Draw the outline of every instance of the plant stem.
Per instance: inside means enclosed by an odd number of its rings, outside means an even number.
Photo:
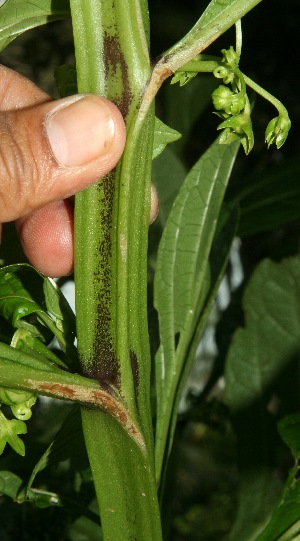
[[[152,107],[143,119],[139,114],[139,107],[150,72],[148,49],[148,21],[146,17],[146,2],[135,0],[71,0],[71,7],[77,67],[78,91],[100,93],[113,101],[120,107],[127,124],[127,142],[122,160],[114,171],[99,181],[97,185],[76,196],[75,213],[75,277],[78,347],[83,373],[101,381],[102,386],[116,387],[129,416],[133,419],[144,439],[143,448],[135,443],[126,430],[110,415],[100,411],[83,409],[82,414],[84,433],[99,503],[101,520],[105,541],[118,539],[161,540],[161,530],[155,481],[150,400],[150,359],[148,339],[146,290],[147,292],[147,240],[150,209],[151,164],[154,115]]]
[[[287,117],[288,119],[288,112],[287,110],[281,102],[274,96],[243,73],[243,77],[246,84],[251,88],[258,94],[271,103],[277,110],[279,114]]]
[[[236,35],[236,46],[235,50],[239,57],[241,56],[242,48],[242,32],[241,19],[240,19],[235,23]]]

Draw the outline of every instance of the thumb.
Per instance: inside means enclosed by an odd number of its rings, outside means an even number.
[[[63,199],[85,188],[96,181],[114,167],[122,153],[125,141],[125,128],[121,113],[111,102],[102,97],[91,95],[78,95],[67,98],[30,107],[0,112],[0,177],[1,181],[0,198],[0,222],[15,220],[51,202]]]

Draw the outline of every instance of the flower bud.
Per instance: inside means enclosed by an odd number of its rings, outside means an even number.
[[[26,420],[30,419],[32,415],[31,408],[35,403],[36,401],[36,397],[32,395],[30,399],[25,402],[11,407],[12,412],[17,419],[22,420]]]
[[[4,403],[6,405],[10,406],[14,406],[25,402],[30,399],[33,395],[32,393],[21,390],[15,390],[8,388],[4,387],[0,387],[0,402]]]
[[[235,115],[239,113],[243,110],[245,106],[246,100],[244,93],[240,92],[236,93],[232,92],[228,87],[221,85],[213,92],[212,97],[213,102],[216,110],[224,110],[227,114],[231,115]]]
[[[283,144],[284,144],[287,138],[288,134],[291,124],[289,117],[286,115],[280,115],[272,119],[269,123],[266,129],[265,136],[265,140],[269,148],[271,144],[275,143],[278,150]]]
[[[232,101],[233,92],[227,87],[223,85],[220,85],[212,94],[212,98],[214,106],[216,110],[225,110],[227,113],[227,109],[230,108]]]

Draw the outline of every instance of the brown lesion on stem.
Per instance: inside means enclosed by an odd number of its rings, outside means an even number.
[[[38,394],[54,397],[55,398],[74,401],[86,406],[90,406],[95,408],[99,408],[104,412],[115,418],[122,426],[128,434],[139,446],[145,452],[145,441],[139,428],[131,418],[128,413],[125,407],[117,397],[100,388],[92,387],[86,387],[82,385],[75,384],[47,383],[29,379],[24,382],[25,387],[30,389]]]

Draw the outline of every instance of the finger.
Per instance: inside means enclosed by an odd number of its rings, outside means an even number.
[[[16,226],[22,245],[25,254],[31,263],[41,272],[48,276],[54,277],[63,276],[71,273],[73,269],[73,263],[74,253],[73,246],[74,238],[73,215],[73,207],[67,200],[52,203],[17,221]]]
[[[150,214],[149,225],[150,225],[154,222],[158,215],[159,211],[159,202],[158,193],[156,188],[154,184],[151,184],[151,203]]]
[[[51,202],[63,199],[85,188],[96,181],[114,167],[122,153],[125,141],[125,128],[121,113],[113,104],[104,98],[92,95],[79,95],[54,102],[43,103],[34,107],[0,112],[0,221],[11,221]]]
[[[0,111],[16,110],[22,108],[29,107],[52,101],[52,98],[33,83],[30,80],[7,67],[0,65]]]
[[[40,209],[16,222],[17,229],[22,245],[25,254],[33,266],[48,276],[56,277],[66,275],[72,272],[74,261],[74,249],[73,206],[68,200],[56,202]],[[154,221],[157,216],[159,208],[157,190],[153,184],[151,187],[151,200],[150,225]]]

